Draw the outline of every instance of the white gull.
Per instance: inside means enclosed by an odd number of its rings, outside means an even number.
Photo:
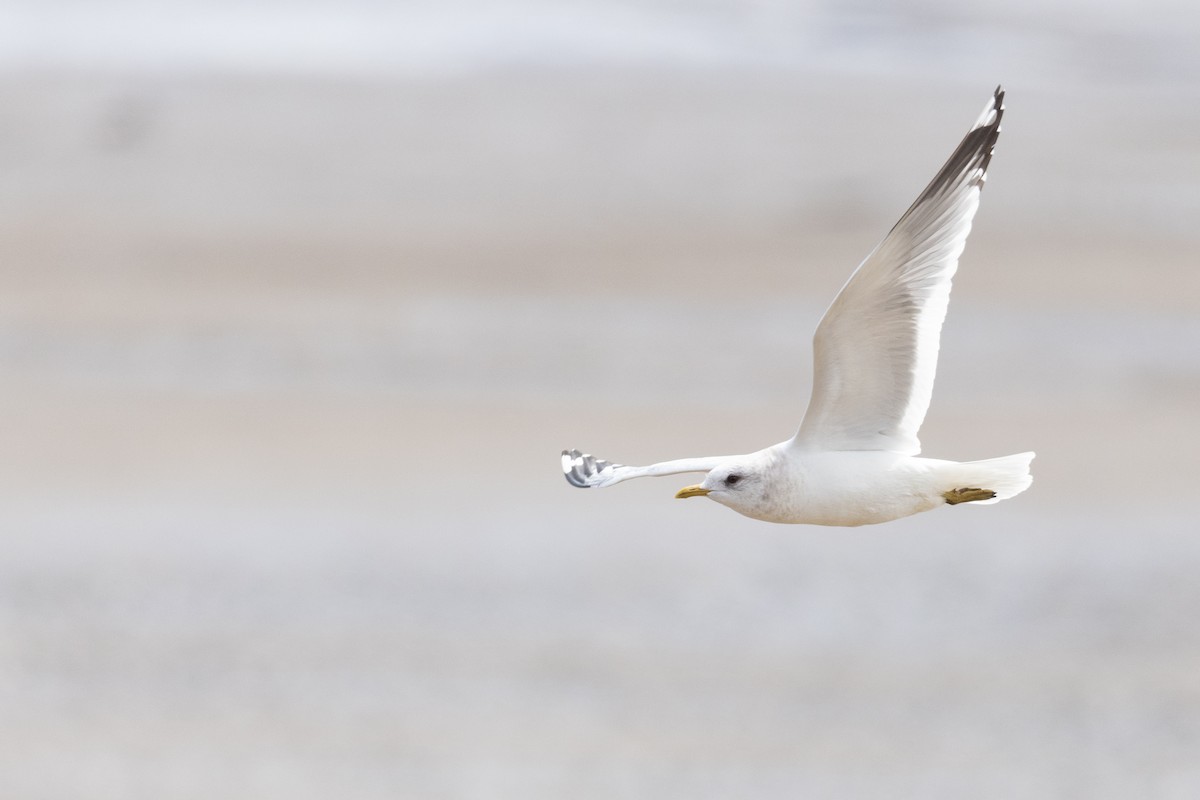
[[[1012,497],[1030,487],[1032,452],[979,461],[961,462],[921,458],[918,434],[931,398],[940,339],[953,277],[975,215],[1004,112],[1004,92],[999,86],[976,122],[936,176],[878,246],[853,273],[819,323],[814,339],[814,382],[809,407],[793,438],[751,454],[674,460],[641,467],[615,464],[571,449],[562,453],[562,466],[568,482],[580,488],[604,487],[634,478],[706,471],[703,482],[678,491],[676,498],[705,496],[747,516],[769,522],[851,526],[884,522],[942,506],[966,503],[988,504]]]

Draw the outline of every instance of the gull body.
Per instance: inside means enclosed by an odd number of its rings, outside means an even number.
[[[751,454],[674,460],[641,467],[614,464],[571,449],[562,453],[562,466],[568,482],[580,488],[600,488],[634,478],[697,472],[707,473],[702,482],[679,490],[677,498],[704,496],[747,516],[769,522],[851,526],[884,522],[946,505],[995,503],[1024,491],[1031,483],[1031,452],[980,461],[957,462],[920,457],[918,434],[931,398],[940,337],[953,277],[975,214],[1003,115],[1003,91],[998,87],[983,112],[937,175],[879,245],[854,272],[819,323],[814,339],[814,375],[811,402],[793,438]]]
[[[802,523],[835,526],[855,526],[884,522],[958,502],[993,503],[1026,489],[1030,453],[979,462],[959,462],[908,456],[886,451],[795,451],[786,441],[749,455],[719,458],[702,483],[683,488],[676,497],[705,496],[751,518],[778,523]],[[955,492],[982,486],[991,487],[972,500],[961,499]],[[731,486],[729,477],[737,478]]]

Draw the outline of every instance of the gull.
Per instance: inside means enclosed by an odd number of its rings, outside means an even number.
[[[706,472],[703,482],[680,489],[675,498],[706,497],[751,518],[772,522],[848,526],[881,523],[947,505],[990,504],[1015,496],[1030,486],[1032,452],[978,461],[959,462],[920,457],[918,434],[931,398],[942,328],[954,274],[979,203],[1004,111],[1002,87],[997,88],[977,120],[938,173],[882,241],[855,270],[821,320],[815,332],[813,389],[807,411],[795,435],[786,441],[746,455],[678,459],[641,467],[616,464],[573,449],[562,452],[562,467],[569,484],[582,488],[606,487],[632,478]]]

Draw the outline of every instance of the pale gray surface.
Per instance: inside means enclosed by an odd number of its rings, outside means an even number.
[[[367,3],[238,7],[181,2],[155,13],[137,4],[9,3],[0,81],[0,453],[5,556],[0,562],[0,794],[7,798],[1191,798],[1200,793],[1200,546],[1195,516],[1200,378],[1200,86],[1192,5],[1113,3],[1049,15],[1037,5],[921,5],[877,13],[780,4],[549,4],[380,7]],[[839,285],[930,177],[1001,79],[1010,111],[952,299],[939,379],[923,441],[929,456],[976,459],[1036,448],[1034,488],[996,507],[948,509],[859,531],[769,527],[700,501],[677,503],[671,478],[582,493],[558,474],[558,450],[572,445],[627,463],[757,448],[792,434],[807,396],[810,332]]]

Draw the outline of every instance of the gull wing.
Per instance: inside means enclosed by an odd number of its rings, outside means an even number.
[[[712,457],[681,459],[640,467],[614,464],[573,449],[562,451],[562,468],[568,483],[579,488],[601,488],[633,478],[642,477],[653,477],[692,472],[708,472],[727,457]]]
[[[930,402],[942,328],[954,274],[972,224],[1003,115],[1003,90],[998,87],[985,109],[945,165],[879,245],[854,272],[823,317],[814,337],[814,382],[809,408],[790,446],[802,449],[841,450],[885,450],[914,456],[921,451],[917,434]]]

